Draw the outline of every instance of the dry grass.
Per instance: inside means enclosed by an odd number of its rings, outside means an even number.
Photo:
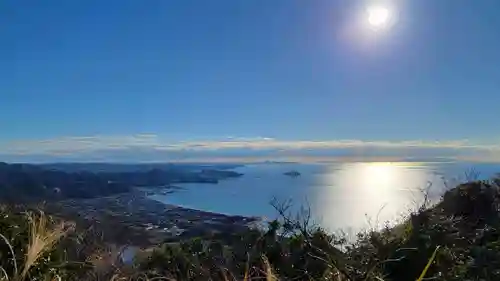
[[[14,275],[17,276],[18,272],[16,257],[14,250],[11,243],[9,241],[3,234],[0,234],[0,238],[2,238],[3,242],[7,245],[10,251],[12,263],[13,263],[14,271]],[[9,279],[9,277],[7,273],[3,267],[0,267],[0,269],[3,275],[2,279],[0,279],[0,280]]]
[[[13,271],[10,275],[4,270],[6,269],[0,267],[0,270],[3,276],[0,280],[5,280],[22,281],[29,277],[29,272],[32,267],[36,265],[38,260],[53,249],[57,242],[69,232],[74,226],[63,223],[55,224],[51,223],[42,211],[38,216],[31,213],[26,214],[29,225],[29,243],[26,244],[25,255],[22,269],[19,273],[16,255],[12,245],[4,235],[0,234],[0,236],[5,244],[9,247],[12,258]],[[49,279],[53,280],[58,280],[61,278],[57,275]]]
[[[23,269],[20,275],[15,279],[20,280],[24,280],[28,274],[31,267],[35,265],[38,259],[51,250],[60,239],[67,234],[69,230],[74,227],[69,226],[64,223],[54,224],[49,223],[46,215],[42,212],[37,216],[32,214],[28,214],[28,218],[30,226],[29,240],[29,244],[27,245],[25,261]]]
[[[420,281],[424,280],[426,274],[428,270],[434,261],[438,252],[440,248],[438,245],[434,251],[432,255],[429,259],[426,265],[421,274],[417,280],[418,281]]]
[[[273,270],[271,266],[267,257],[263,256],[262,257],[264,264],[264,266],[266,271],[265,274],[266,277],[266,281],[276,281],[278,280],[277,276],[273,273]]]

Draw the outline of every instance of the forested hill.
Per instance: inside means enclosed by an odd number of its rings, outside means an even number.
[[[44,169],[35,165],[23,164],[12,164],[0,163],[0,197],[2,201],[15,202],[22,202],[42,199],[46,200],[57,199],[62,197],[77,198],[89,198],[97,196],[101,196],[130,191],[130,185],[124,182],[111,182],[108,177],[102,174],[86,172],[73,173],[69,173],[61,171]]]
[[[37,200],[50,200],[64,198],[88,198],[104,196],[118,193],[129,192],[134,186],[162,186],[174,183],[194,182],[209,183],[216,183],[223,178],[242,176],[236,172],[221,170],[203,170],[194,171],[186,169],[160,169],[156,168],[148,170],[117,172],[91,172],[83,170],[71,172],[30,164],[14,164],[0,163],[0,199],[5,202],[21,202]]]

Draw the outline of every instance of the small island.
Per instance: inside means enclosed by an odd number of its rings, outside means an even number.
[[[292,170],[294,171],[285,172],[284,175],[292,177],[297,177],[301,175],[298,171]]]

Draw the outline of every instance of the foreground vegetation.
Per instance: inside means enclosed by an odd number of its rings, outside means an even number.
[[[160,245],[152,250],[139,253],[132,264],[124,264],[119,257],[120,250],[102,242],[101,236],[90,229],[81,230],[74,224],[62,222],[44,215],[38,211],[21,212],[16,205],[0,209],[0,276],[1,280],[261,280],[385,280],[500,280],[500,180],[487,181],[473,181],[458,186],[446,193],[438,204],[429,208],[424,204],[397,227],[361,233],[354,242],[332,235],[310,224],[307,215],[292,220],[285,205],[276,204],[276,209],[281,215],[281,220],[270,223],[267,231],[253,230],[229,235],[206,237]]]

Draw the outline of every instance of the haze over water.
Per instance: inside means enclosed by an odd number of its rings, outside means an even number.
[[[372,227],[381,227],[386,221],[395,222],[410,210],[415,209],[423,199],[423,190],[429,190],[430,200],[438,200],[448,186],[453,187],[460,179],[465,180],[465,173],[473,169],[482,178],[490,177],[500,170],[500,165],[456,163],[374,162],[361,162],[359,163],[311,164],[262,164],[248,165],[236,170],[245,174],[242,178],[221,181],[218,185],[202,184],[183,184],[186,189],[167,195],[155,195],[151,198],[167,203],[203,210],[237,215],[256,216],[272,219],[277,217],[277,213],[270,203],[273,198],[283,201],[292,200],[292,212],[298,212],[301,206],[309,206],[313,220],[331,231],[343,230],[349,232]],[[283,175],[283,173],[294,169],[301,173],[300,177],[294,178]]]

